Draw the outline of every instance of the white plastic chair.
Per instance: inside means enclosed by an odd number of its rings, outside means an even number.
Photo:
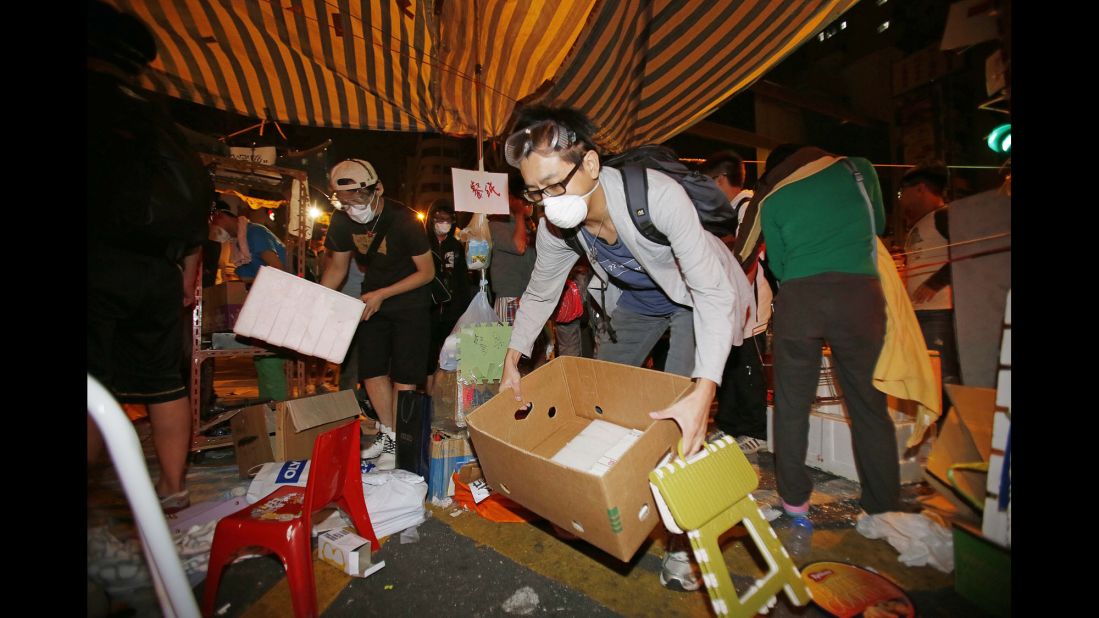
[[[89,375],[87,379],[87,401],[88,413],[100,430],[133,512],[145,557],[162,611],[169,618],[198,618],[200,613],[168,527],[147,468],[141,444],[132,423],[117,402],[99,382]]]

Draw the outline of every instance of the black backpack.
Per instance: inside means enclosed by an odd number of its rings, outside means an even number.
[[[671,177],[683,187],[694,206],[701,223],[706,230],[719,237],[735,234],[737,226],[737,212],[713,179],[697,171],[689,169],[679,161],[675,152],[668,147],[656,145],[645,145],[630,150],[608,159],[603,164],[618,169],[622,172],[629,213],[635,226],[644,237],[655,243],[670,247],[667,237],[656,228],[652,221],[647,200],[647,169],[657,170]],[[579,240],[575,238],[575,230],[562,230],[563,236],[570,247],[580,252]]]

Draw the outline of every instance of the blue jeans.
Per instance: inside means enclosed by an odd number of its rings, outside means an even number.
[[[668,316],[647,316],[635,313],[619,306],[611,316],[611,326],[615,332],[617,341],[611,342],[606,332],[600,332],[597,359],[635,366],[641,366],[654,346],[667,330],[671,329],[670,343],[664,372],[691,377],[695,354],[695,341],[692,309],[684,308]]]

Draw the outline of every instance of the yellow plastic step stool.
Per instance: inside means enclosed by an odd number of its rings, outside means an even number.
[[[750,493],[758,487],[758,476],[732,437],[727,436],[705,445],[701,452],[683,459],[681,441],[679,457],[652,470],[648,476],[664,525],[674,533],[687,532],[714,610],[717,615],[744,617],[766,612],[776,604],[779,591],[784,591],[793,604],[804,607],[812,598],[798,570]],[[720,535],[738,524],[743,524],[769,566],[769,572],[750,587],[742,597],[737,595],[717,541]]]

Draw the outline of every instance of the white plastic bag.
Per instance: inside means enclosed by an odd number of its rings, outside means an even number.
[[[496,324],[501,322],[488,300],[486,288],[482,286],[444,342],[439,357],[439,367],[447,371],[456,371],[458,364],[458,347],[459,341],[458,334],[463,328],[479,324]]]
[[[392,535],[411,527],[418,526],[426,520],[426,512],[424,504],[428,489],[426,481],[420,476],[402,469],[374,471],[362,475],[364,497],[375,533],[379,537]]]
[[[898,560],[907,566],[920,566],[929,565],[945,573],[950,573],[954,568],[953,538],[950,530],[922,514],[895,512],[888,512],[872,515],[863,514],[858,520],[856,528],[859,533],[868,538],[875,539],[885,538],[899,553]]]
[[[255,475],[248,489],[246,499],[249,504],[254,504],[279,488],[285,486],[305,487],[308,479],[309,460],[289,460],[291,461],[271,462],[263,464]]]

